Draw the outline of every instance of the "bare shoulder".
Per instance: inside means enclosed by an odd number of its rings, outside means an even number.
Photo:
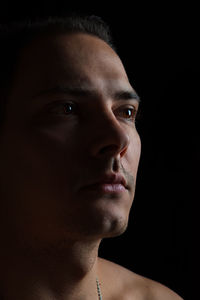
[[[160,283],[137,274],[119,265],[104,259],[99,258],[98,264],[99,264],[100,281],[102,286],[102,291],[106,299],[119,300],[161,300],[184,300],[173,291]]]

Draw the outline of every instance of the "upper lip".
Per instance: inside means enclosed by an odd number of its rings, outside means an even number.
[[[101,184],[109,184],[107,183],[116,184],[121,184],[126,188],[128,188],[128,185],[126,180],[124,176],[118,173],[112,173],[108,174],[105,174],[98,179],[88,184],[86,185],[88,186],[84,186],[84,188],[92,185]]]

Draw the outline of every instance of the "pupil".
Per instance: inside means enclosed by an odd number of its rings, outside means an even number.
[[[131,111],[132,110],[128,109],[127,114],[127,116],[131,116]]]
[[[72,105],[70,104],[65,104],[64,108],[65,106],[65,111],[66,113],[70,113],[72,110]]]

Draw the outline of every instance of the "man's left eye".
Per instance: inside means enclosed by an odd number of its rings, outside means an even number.
[[[137,111],[135,107],[124,107],[126,108],[121,108],[120,111],[120,116],[126,119],[131,120],[135,120],[136,115]]]

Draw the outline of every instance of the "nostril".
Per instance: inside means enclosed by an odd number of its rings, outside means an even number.
[[[117,155],[120,155],[120,157],[123,157],[126,152],[128,147],[127,145],[124,147],[120,148],[116,145],[107,145],[109,146],[105,146],[101,148],[100,148],[97,154],[97,156],[111,156],[109,157],[113,156],[113,157]]]
[[[95,135],[95,140],[92,140],[90,144],[90,152],[91,152],[93,156],[100,156],[98,157],[106,156],[115,157],[115,156],[120,154],[120,156],[124,155],[125,154],[127,149],[130,142],[130,140],[129,131],[122,127],[118,120],[113,119],[115,120],[110,120],[111,124],[109,122],[105,128],[105,123],[103,129],[101,126],[100,131],[101,132],[96,132]]]

